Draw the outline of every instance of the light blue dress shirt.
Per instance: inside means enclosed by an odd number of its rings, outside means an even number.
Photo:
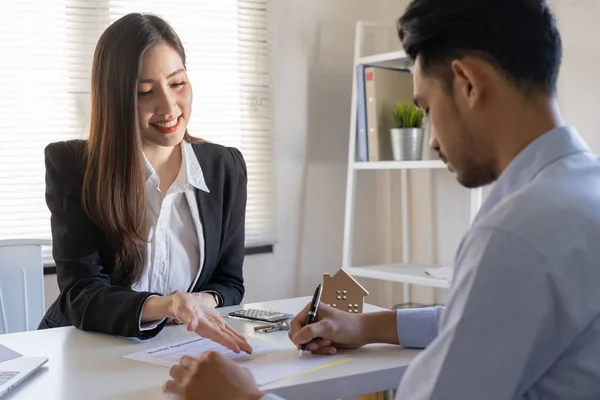
[[[540,399],[600,399],[600,161],[571,127],[561,127],[548,132],[534,141],[513,160],[499,178],[457,251],[454,275],[446,307],[400,310],[397,319],[399,342],[406,347],[426,347],[409,366],[401,381],[397,398],[402,400],[447,399],[473,400]]]

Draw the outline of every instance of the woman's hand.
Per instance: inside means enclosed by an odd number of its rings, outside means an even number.
[[[170,307],[170,313],[175,320],[187,326],[188,331],[193,331],[201,336],[214,341],[224,346],[237,353],[243,351],[249,354],[253,351],[245,337],[238,333],[229,325],[225,321],[214,309],[215,303],[213,297],[204,293],[189,293],[176,291],[169,296],[171,304]]]
[[[206,307],[211,308],[217,308],[218,304],[215,299],[211,294],[204,292],[197,293],[185,293],[195,297],[197,301],[203,303]],[[167,319],[167,325],[178,325],[183,324],[175,318],[172,317]],[[173,295],[176,291],[170,294]]]

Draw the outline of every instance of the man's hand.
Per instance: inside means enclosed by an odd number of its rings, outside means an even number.
[[[363,315],[351,314],[320,303],[317,313],[317,321],[309,325],[305,326],[310,307],[309,303],[292,321],[289,336],[293,343],[298,347],[302,344],[307,344],[305,349],[317,354],[335,354],[339,348],[358,348],[368,343],[365,331],[365,324]]]
[[[263,395],[257,386],[252,374],[248,369],[237,364],[216,352],[202,354],[198,360],[185,356],[181,359],[179,364],[171,367],[170,374],[173,379],[166,382],[162,387],[165,392],[177,395],[180,400],[200,400],[204,399],[217,400],[259,400]]]
[[[207,294],[198,294],[182,292],[175,292],[170,295],[171,301],[170,311],[173,318],[177,321],[187,326],[188,331],[193,331],[201,336],[212,340],[224,346],[237,353],[241,351],[252,353],[252,349],[245,337],[240,334],[228,324],[225,321],[213,308],[214,301],[209,299]]]

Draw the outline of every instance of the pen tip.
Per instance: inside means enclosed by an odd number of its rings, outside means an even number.
[[[302,353],[303,353],[301,349],[299,349],[298,352],[299,358],[302,358]]]

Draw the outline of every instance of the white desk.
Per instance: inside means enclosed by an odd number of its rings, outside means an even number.
[[[182,326],[168,326],[154,339],[143,341],[81,331],[71,327],[4,335],[0,335],[0,343],[25,355],[50,357],[46,366],[8,393],[7,400],[36,399],[55,400],[106,399],[139,400],[166,399],[159,386],[168,378],[168,368],[127,360],[123,356],[148,348],[194,336]],[[315,372],[274,382],[262,389],[290,399],[335,399],[354,396],[366,393],[395,389],[406,366],[419,351],[387,345],[373,345],[348,352],[353,361]],[[297,298],[278,301],[249,304],[244,307],[269,309],[296,314],[310,299]],[[255,335],[253,329],[256,324],[228,318],[229,323],[245,335]],[[271,339],[289,342],[286,331],[262,334]],[[223,315],[241,306],[220,309]],[[375,306],[365,306],[365,312],[377,310]]]

